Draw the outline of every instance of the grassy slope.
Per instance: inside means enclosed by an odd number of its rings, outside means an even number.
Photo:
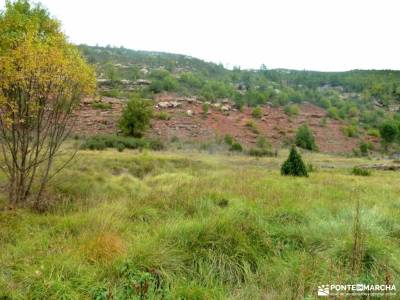
[[[107,293],[123,298],[127,293],[146,294],[152,299],[161,297],[195,299],[257,299],[267,295],[274,299],[296,299],[315,295],[318,284],[367,282],[385,283],[388,278],[399,285],[400,263],[400,211],[398,174],[390,172],[376,172],[370,177],[357,177],[350,175],[348,168],[362,160],[329,157],[319,154],[305,155],[305,159],[320,168],[307,179],[280,177],[278,167],[284,157],[256,159],[239,156],[212,156],[200,154],[146,153],[106,151],[102,152],[81,152],[78,159],[53,183],[50,192],[52,197],[61,200],[48,214],[40,215],[21,209],[14,211],[0,210],[0,297],[7,295],[16,299],[83,299],[88,298],[107,299]],[[356,200],[361,202],[361,250],[353,252],[353,227]],[[323,169],[322,165],[336,165],[336,169]]]

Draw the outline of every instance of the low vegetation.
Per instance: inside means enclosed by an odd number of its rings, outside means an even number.
[[[317,168],[309,177],[280,176],[279,166],[287,155],[286,151],[276,158],[259,158],[256,163],[250,157],[194,154],[173,154],[149,152],[138,153],[128,149],[122,153],[111,149],[100,152],[81,151],[75,161],[49,185],[48,209],[46,214],[32,213],[28,208],[6,209],[5,196],[1,193],[0,226],[0,298],[23,299],[116,299],[130,296],[147,299],[249,299],[263,297],[275,299],[315,298],[318,285],[334,278],[339,282],[367,282],[400,284],[398,262],[400,258],[399,244],[397,172],[376,171],[376,175],[363,178],[349,174],[347,167],[369,161],[314,154],[304,154],[305,160]],[[361,207],[358,214],[359,225],[354,232],[357,201]],[[327,164],[333,164],[335,168],[323,168]]]
[[[248,120],[245,125],[251,132],[255,134],[259,134],[259,130],[256,124],[253,120]]]
[[[229,149],[230,151],[237,152],[241,152],[243,151],[243,147],[242,146],[239,142],[235,141],[236,142],[233,142]]]
[[[360,176],[369,176],[371,175],[371,171],[367,169],[355,166],[355,167],[352,168],[351,172],[353,175]]]
[[[109,103],[97,102],[93,102],[92,105],[93,108],[101,110],[107,110],[112,109],[112,105]]]
[[[273,156],[277,153],[272,149],[272,146],[268,140],[264,137],[261,136],[257,138],[256,146],[249,149],[249,155],[252,156],[258,157],[269,156]]]
[[[262,116],[262,112],[261,107],[258,106],[256,107],[252,110],[252,116],[257,119],[261,118]]]
[[[284,108],[285,115],[286,113],[289,117],[293,117],[298,115],[300,110],[298,106],[299,105],[293,104],[289,104],[291,105],[286,105]]]
[[[141,149],[161,150],[165,147],[162,141],[158,139],[150,139],[129,137],[125,136],[111,135],[97,135],[85,139],[81,145],[81,149],[94,150],[104,150],[107,148],[116,148],[122,152],[125,148],[130,149]]]

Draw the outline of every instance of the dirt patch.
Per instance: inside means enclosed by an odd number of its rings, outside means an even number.
[[[94,104],[96,102],[92,99],[84,99],[80,105],[79,109],[76,110],[73,120],[73,129],[74,133],[83,136],[91,136],[100,133],[116,133],[118,130],[117,123],[122,111],[125,101],[120,99],[107,97],[103,97],[100,102],[107,105],[107,109],[96,108]]]

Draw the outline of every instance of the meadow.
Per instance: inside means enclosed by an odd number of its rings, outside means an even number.
[[[366,159],[338,157],[320,154],[303,153],[303,159],[314,166],[309,178],[282,177],[278,169],[288,153],[283,151],[275,158],[253,158],[242,155],[209,154],[197,152],[161,152],[125,150],[122,154],[116,150],[80,151],[76,159],[51,184],[47,192],[48,207],[46,212],[38,213],[27,208],[9,209],[4,194],[0,201],[0,299],[316,299],[317,288],[320,284],[347,283],[400,284],[400,189],[398,172],[373,171],[371,176],[364,177],[351,175],[350,170],[356,164],[372,162]]]

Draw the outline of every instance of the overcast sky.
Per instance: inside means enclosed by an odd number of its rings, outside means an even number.
[[[400,69],[400,0],[394,0],[209,0],[67,0],[42,0],[41,3],[50,10],[51,14],[60,20],[66,33],[72,42],[78,43],[120,46],[138,50],[150,50],[186,54],[209,61],[220,62],[229,67],[239,65],[243,68],[257,68],[263,63],[269,68],[285,68],[319,70],[380,69]],[[4,4],[5,0],[0,0]]]

